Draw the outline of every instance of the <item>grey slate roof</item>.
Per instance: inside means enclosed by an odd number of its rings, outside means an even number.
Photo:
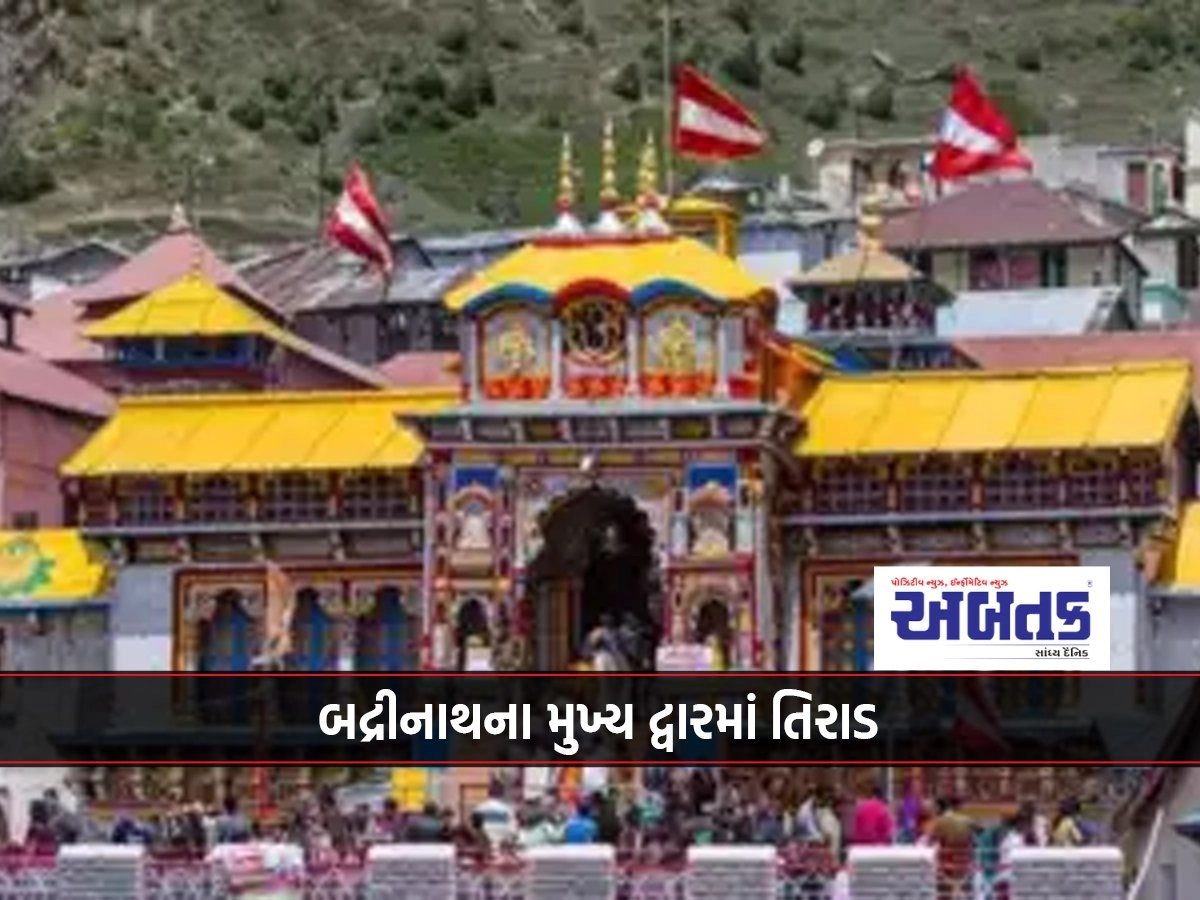
[[[1079,335],[1103,329],[1118,304],[1123,302],[1123,293],[1120,287],[1112,286],[959,292],[951,303],[938,309],[937,332],[939,336],[950,339],[983,337]]]

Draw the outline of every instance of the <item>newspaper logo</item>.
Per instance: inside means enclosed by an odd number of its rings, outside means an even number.
[[[1108,567],[1007,567],[901,566],[874,568],[874,666],[875,670],[908,671],[937,670],[1106,671],[1110,669],[1110,584]]]

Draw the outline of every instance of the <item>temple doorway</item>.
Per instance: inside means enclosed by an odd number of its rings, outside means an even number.
[[[652,669],[661,623],[661,595],[654,532],[645,513],[629,495],[596,485],[573,492],[549,507],[538,521],[544,544],[528,568],[526,582],[531,640],[531,664],[538,670],[563,671],[586,659],[585,643],[598,627],[610,624],[617,634],[622,668],[636,670]]]

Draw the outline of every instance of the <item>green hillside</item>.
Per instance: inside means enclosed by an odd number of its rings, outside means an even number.
[[[200,208],[253,215],[299,232],[311,229],[349,158],[358,156],[372,172],[402,228],[437,228],[544,221],[550,216],[558,135],[573,129],[593,193],[601,119],[614,115],[627,164],[647,130],[661,121],[661,4],[651,0],[6,0],[0,6],[0,222],[24,229],[54,230],[73,218],[159,214],[167,202],[180,197]],[[759,114],[775,136],[773,149],[755,166],[805,179],[804,144],[814,136],[909,134],[926,128],[944,101],[945,85],[891,88],[870,59],[880,49],[909,71],[970,61],[1026,132],[1051,128],[1081,136],[1128,140],[1176,137],[1200,67],[1200,5],[1181,0],[1138,3],[1091,0],[920,0],[676,0],[676,51],[715,75]]]

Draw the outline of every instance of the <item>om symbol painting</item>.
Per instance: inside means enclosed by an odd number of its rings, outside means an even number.
[[[594,297],[578,300],[562,311],[564,389],[569,397],[580,398],[613,397],[624,393],[626,386],[626,308],[607,298]]]

